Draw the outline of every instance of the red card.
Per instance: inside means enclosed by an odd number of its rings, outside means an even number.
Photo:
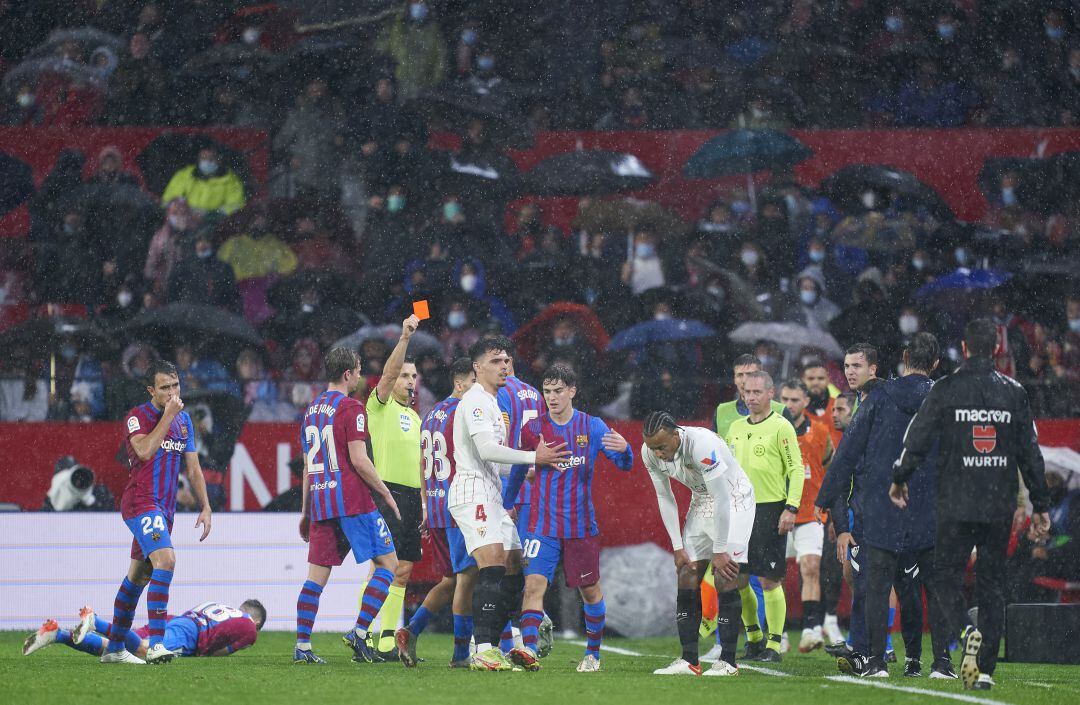
[[[429,306],[427,300],[422,300],[413,302],[413,313],[422,321],[430,318]]]

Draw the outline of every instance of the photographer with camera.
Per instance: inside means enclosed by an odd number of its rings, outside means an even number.
[[[57,460],[50,488],[40,511],[115,511],[115,499],[110,490],[103,484],[95,483],[96,477],[92,469],[80,464],[71,456],[65,456]]]

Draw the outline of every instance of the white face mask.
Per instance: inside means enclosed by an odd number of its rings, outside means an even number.
[[[131,303],[133,299],[133,293],[127,290],[120,290],[117,295],[117,303],[122,308],[127,308]]]
[[[198,167],[200,172],[208,176],[215,173],[218,168],[217,162],[210,160],[199,160]]]
[[[261,31],[257,28],[253,27],[249,27],[244,30],[242,34],[242,39],[245,44],[252,45],[258,41],[261,35]]]
[[[168,215],[168,221],[171,227],[177,230],[186,230],[188,226],[188,220],[186,217],[177,215]]]
[[[474,291],[478,284],[478,276],[474,274],[463,274],[460,279],[460,284],[463,291],[470,293]]]
[[[868,209],[874,209],[876,202],[876,194],[872,191],[867,191],[862,194],[861,199],[862,204]]]
[[[466,315],[464,311],[450,311],[447,316],[447,326],[455,330],[463,328],[467,321]]]
[[[35,95],[30,93],[23,93],[18,96],[17,99],[18,104],[22,107],[25,108],[29,107],[33,105],[35,100]]]
[[[755,266],[759,261],[759,256],[757,252],[753,250],[745,250],[741,252],[740,259],[743,264],[749,267]]]
[[[1080,333],[1080,318],[1076,319],[1069,319],[1068,323],[1069,329],[1073,332]]]
[[[919,320],[917,316],[911,315],[902,315],[899,319],[899,330],[904,335],[912,335],[919,331]]]
[[[800,289],[800,300],[806,305],[812,305],[818,300],[818,293],[813,290]]]

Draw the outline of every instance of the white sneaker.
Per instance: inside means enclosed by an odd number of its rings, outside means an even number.
[[[714,644],[707,653],[700,657],[700,662],[715,663],[721,660],[722,653],[722,648],[720,644],[714,642]]]
[[[145,661],[132,654],[125,649],[115,652],[106,652],[101,657],[100,662],[104,664],[116,663],[134,665],[145,665]]]
[[[667,667],[654,670],[653,673],[657,675],[676,675],[699,676],[703,674],[700,665],[696,666],[692,665],[680,657],[675,660]]]
[[[822,647],[824,642],[820,631],[813,629],[803,629],[799,645],[799,652],[806,653]]]
[[[162,644],[159,643],[152,646],[147,650],[146,663],[151,664],[160,664],[169,663],[177,654],[169,650]]]
[[[588,653],[577,666],[576,671],[580,673],[591,672],[599,672],[601,669],[601,663],[599,659]]]
[[[824,635],[827,643],[833,644],[845,640],[843,633],[838,626],[837,619],[835,615],[826,616],[823,626]]]
[[[96,616],[92,608],[85,606],[80,610],[79,617],[79,623],[71,629],[72,638],[72,642],[77,645],[81,643],[88,634],[94,631]]]
[[[27,656],[40,649],[55,643],[59,629],[58,623],[53,618],[45,621],[41,627],[33,634],[30,635],[25,639],[23,647],[23,655]]]
[[[790,643],[788,635],[785,630],[782,634],[780,653],[788,653],[790,650]]]
[[[739,675],[739,670],[737,666],[733,666],[725,661],[719,661],[711,668],[702,675],[707,676],[715,676],[720,677],[731,676],[735,676]]]

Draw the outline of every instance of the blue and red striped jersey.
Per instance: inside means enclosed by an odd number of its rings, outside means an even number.
[[[247,614],[237,608],[214,602],[206,602],[191,609],[179,617],[190,619],[195,622],[198,632],[195,656],[211,656],[222,650],[230,654],[254,644],[256,640],[258,631],[254,622]]]
[[[339,392],[328,390],[316,396],[307,409],[300,428],[301,443],[305,458],[309,486],[310,518],[314,521],[368,513],[376,509],[368,487],[352,464],[347,445],[354,441],[369,441],[364,404]]]
[[[598,531],[592,497],[592,481],[596,460],[601,452],[622,471],[629,471],[633,464],[633,453],[629,446],[620,454],[603,449],[602,439],[609,431],[608,426],[600,419],[576,410],[566,425],[555,424],[548,413],[527,423],[522,431],[522,442],[527,447],[535,447],[541,435],[549,445],[564,442],[572,456],[557,468],[546,466],[539,466],[531,488],[530,501],[529,533],[562,538],[578,538],[597,535]]]
[[[187,412],[181,411],[172,419],[168,431],[159,448],[149,460],[140,460],[131,442],[132,437],[152,433],[162,416],[162,410],[157,409],[150,401],[130,410],[125,417],[127,435],[125,446],[130,468],[130,476],[121,501],[122,517],[129,519],[150,511],[159,511],[171,518],[175,513],[178,478],[182,468],[184,453],[197,451],[193,425]]]
[[[431,528],[447,528],[455,525],[447,507],[447,495],[455,474],[453,426],[454,418],[461,399],[451,396],[438,403],[425,417],[421,426],[421,446],[424,465],[424,487],[427,512],[427,526]]]
[[[514,376],[509,376],[506,381],[506,385],[497,392],[497,400],[510,436],[508,440],[510,447],[521,450],[521,432],[527,422],[537,418],[546,410],[542,396],[534,387]],[[524,481],[514,504],[520,505],[529,503],[529,483]],[[503,478],[503,485],[505,490],[507,478]]]

